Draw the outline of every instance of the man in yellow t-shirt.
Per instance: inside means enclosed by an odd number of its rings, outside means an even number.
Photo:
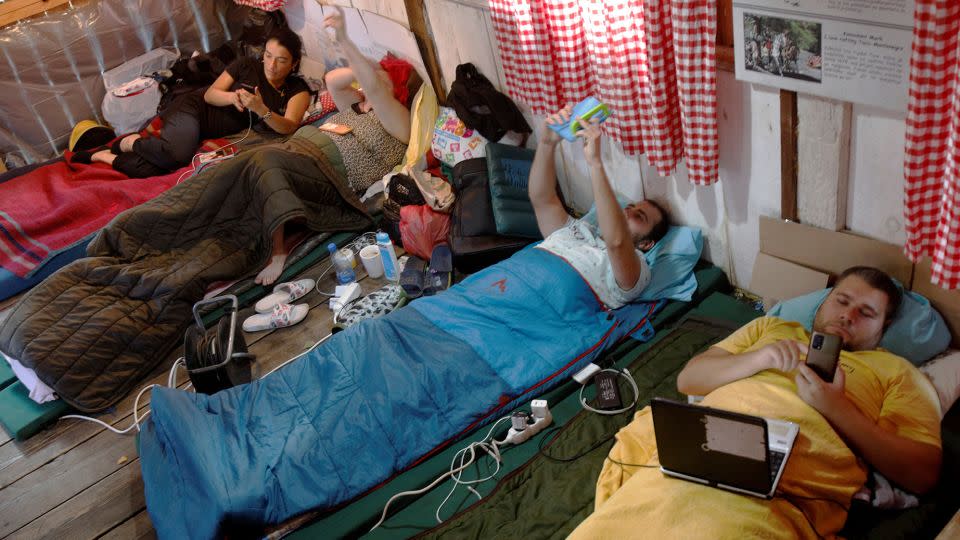
[[[775,497],[771,501],[735,494],[665,476],[654,468],[658,465],[649,408],[643,410],[621,431],[598,480],[595,512],[572,534],[574,538],[603,538],[628,537],[641,526],[645,536],[663,538],[814,537],[835,535],[843,526],[853,494],[865,483],[868,464],[904,489],[923,494],[936,484],[942,462],[939,400],[931,384],[917,369],[902,358],[877,347],[899,304],[902,295],[887,274],[870,267],[854,267],[844,272],[815,315],[814,330],[841,336],[845,344],[832,384],[822,380],[803,362],[810,336],[801,325],[771,317],[758,318],[689,362],[678,377],[678,389],[685,394],[705,396],[704,405],[792,421],[801,425],[799,434]]]

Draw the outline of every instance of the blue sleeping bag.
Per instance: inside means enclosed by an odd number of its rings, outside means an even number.
[[[416,300],[407,307],[377,319],[366,320],[336,335],[302,358],[260,380],[209,396],[165,388],[153,389],[151,413],[140,435],[140,452],[148,511],[160,538],[211,538],[276,524],[307,510],[331,508],[354,498],[414,464],[419,459],[521,402],[525,402],[569,377],[625,335],[647,340],[654,334],[648,320],[662,301],[640,302],[608,312],[579,274],[560,258],[537,248],[527,248],[509,259],[472,276],[442,294]],[[693,264],[699,256],[701,241],[698,231],[680,242],[687,251],[682,264],[663,251],[661,265],[653,265],[653,283],[665,297],[689,298]]]

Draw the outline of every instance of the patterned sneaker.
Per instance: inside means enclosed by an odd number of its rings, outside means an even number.
[[[406,304],[408,299],[399,285],[395,284],[388,284],[352,302],[339,311],[334,318],[334,322],[331,332],[336,333],[365,319],[375,318],[390,312]]]

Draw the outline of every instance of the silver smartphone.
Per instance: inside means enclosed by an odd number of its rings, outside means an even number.
[[[836,335],[823,333],[814,331],[812,335],[805,363],[825,381],[832,382],[842,346],[842,338]]]

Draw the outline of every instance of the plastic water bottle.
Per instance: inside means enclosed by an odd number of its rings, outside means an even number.
[[[384,269],[384,276],[387,280],[395,282],[399,281],[399,274],[397,257],[395,251],[394,246],[388,234],[382,231],[377,233],[376,239],[380,254],[381,259]]]
[[[342,250],[338,251],[336,244],[330,243],[327,247],[330,254],[331,261],[336,274],[336,280],[339,285],[343,285],[351,283],[356,280],[356,274],[349,258]]]

